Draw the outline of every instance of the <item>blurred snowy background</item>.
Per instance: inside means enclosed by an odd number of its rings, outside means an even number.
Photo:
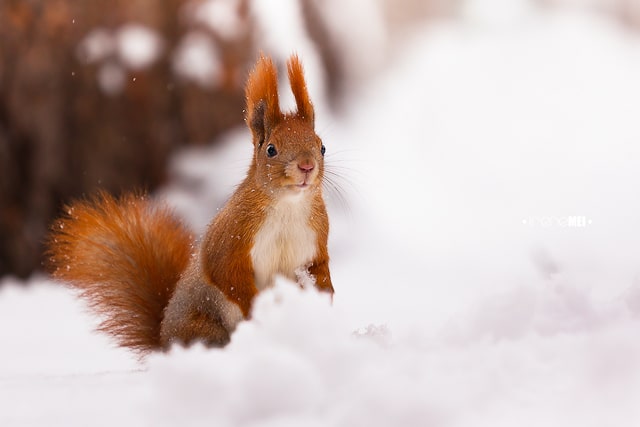
[[[273,55],[280,64],[294,50],[304,61],[330,169],[338,175],[338,189],[327,194],[332,226],[330,249],[336,296],[332,307],[323,295],[282,282],[259,298],[252,321],[242,323],[225,350],[176,349],[142,363],[91,330],[97,323],[73,295],[37,272],[24,281],[9,275],[0,280],[0,425],[66,425],[368,426],[637,426],[640,421],[640,129],[640,2],[632,0],[504,0],[414,1],[210,0],[173,3],[185,28],[177,39],[149,25],[149,17],[166,16],[156,1],[137,1],[139,19],[117,24],[106,22],[78,35],[73,55],[80,63],[76,71],[112,104],[106,107],[88,102],[75,107],[91,122],[116,112],[126,124],[112,132],[129,132],[128,118],[138,122],[127,138],[146,137],[145,128],[185,139],[166,153],[154,196],[167,201],[200,232],[243,176],[251,148],[236,95],[259,49]],[[4,62],[0,99],[13,101],[0,110],[0,156],[4,166],[15,162],[9,111],[19,103],[25,117],[43,110],[37,91],[16,101]],[[179,124],[168,125],[133,113],[130,101],[137,97],[179,115]],[[156,91],[150,70],[161,61],[173,78],[159,83],[180,96],[143,98]],[[4,18],[18,22],[35,2],[4,1]],[[101,185],[119,170],[96,172],[80,165],[89,187]],[[15,179],[0,184],[18,195],[37,179],[20,182]],[[145,154],[145,145],[133,154],[107,163],[129,170],[126,161]],[[70,144],[69,150],[100,151],[86,140]],[[236,119],[209,128],[219,111]],[[145,180],[117,182],[114,190],[128,189]],[[3,220],[11,219],[9,204],[1,206]],[[68,1],[51,1],[63,10]],[[97,127],[96,136],[111,130]]]

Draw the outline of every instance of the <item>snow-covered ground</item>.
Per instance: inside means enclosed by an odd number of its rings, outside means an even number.
[[[347,203],[329,193],[332,223],[330,247],[336,296],[332,307],[326,297],[282,282],[259,297],[252,321],[241,324],[225,350],[174,349],[171,353],[151,356],[143,365],[91,329],[96,323],[68,291],[37,277],[25,288],[6,278],[0,289],[0,425],[204,425],[229,426],[640,426],[640,164],[640,37],[593,16],[525,11],[494,22],[470,12],[463,20],[418,31],[404,49],[395,52],[384,72],[347,95],[343,112],[320,118],[319,129]],[[175,182],[161,193],[200,230],[241,176],[250,147],[246,130],[231,133],[222,149],[184,152],[175,158]]]

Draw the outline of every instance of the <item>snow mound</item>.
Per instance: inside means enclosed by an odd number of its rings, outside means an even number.
[[[154,425],[173,425],[180,420],[213,421],[219,426],[442,425],[508,426],[520,425],[525,418],[529,425],[543,425],[554,419],[557,425],[629,425],[629,414],[639,415],[635,408],[640,386],[640,343],[635,339],[640,322],[625,308],[593,305],[588,309],[566,307],[582,305],[587,295],[550,288],[537,295],[531,291],[518,291],[481,305],[473,315],[460,317],[457,324],[434,336],[415,335],[410,339],[395,340],[385,325],[370,325],[357,331],[349,330],[341,310],[331,307],[327,296],[282,281],[257,299],[252,321],[241,324],[225,350],[207,350],[201,347],[186,349],[176,347],[167,355],[156,355],[149,362],[149,373],[153,382]],[[518,333],[504,334],[523,305],[532,307],[524,316],[538,320],[517,326]],[[537,324],[561,325],[568,318],[592,318],[587,312],[600,319],[578,327],[569,319],[566,330],[549,331]],[[576,412],[576,401],[588,405],[589,412]]]

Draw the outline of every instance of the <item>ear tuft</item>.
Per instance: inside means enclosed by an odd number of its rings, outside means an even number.
[[[280,110],[277,86],[278,77],[276,69],[271,58],[265,56],[261,54],[253,70],[250,74],[245,89],[247,107],[246,114],[246,121],[254,136],[254,143],[261,144],[267,138],[271,131],[284,116]]]
[[[295,99],[297,107],[297,115],[303,119],[314,125],[314,108],[311,102],[304,76],[304,73],[302,65],[297,55],[293,55],[289,58],[288,65],[288,74],[290,83]]]

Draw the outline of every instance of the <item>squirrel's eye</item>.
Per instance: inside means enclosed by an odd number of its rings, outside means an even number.
[[[273,157],[277,155],[277,151],[274,145],[273,144],[269,144],[266,149],[266,153],[269,158]]]
[[[320,150],[322,155],[324,156],[326,151],[326,149],[324,145],[321,146],[321,150]]]

